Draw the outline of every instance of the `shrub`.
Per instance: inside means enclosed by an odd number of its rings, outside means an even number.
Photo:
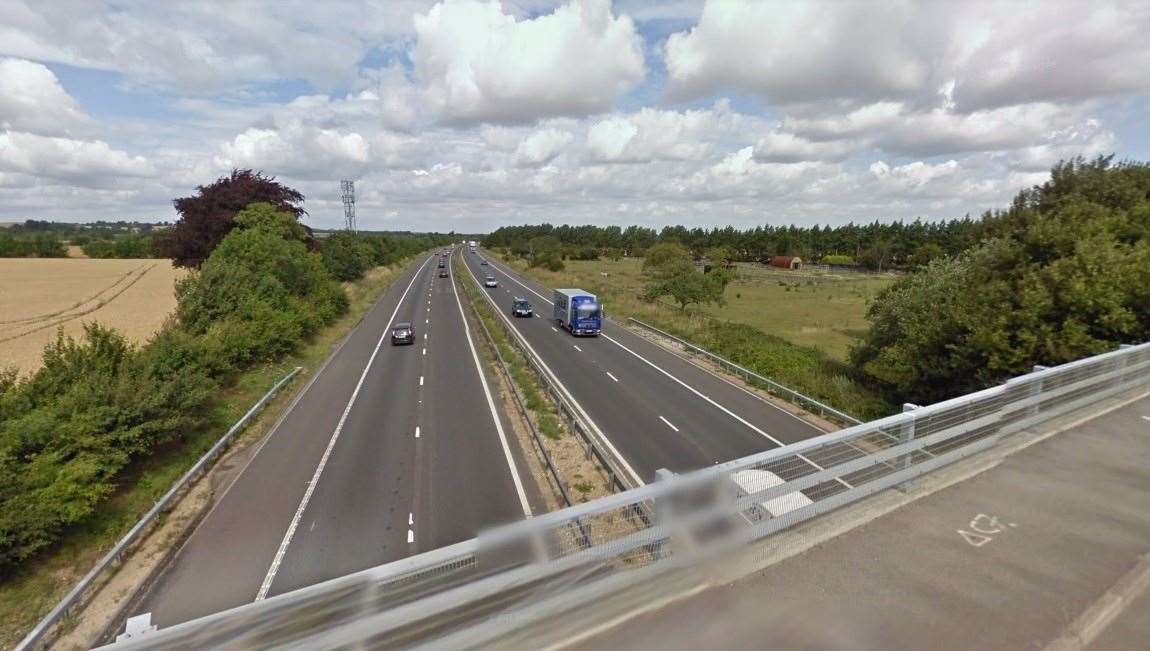
[[[361,278],[366,270],[373,266],[380,250],[374,247],[352,233],[342,231],[333,233],[322,242],[321,250],[324,266],[335,279],[343,281],[349,281]]]

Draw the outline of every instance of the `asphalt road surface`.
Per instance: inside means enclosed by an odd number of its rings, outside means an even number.
[[[475,351],[479,334],[468,332],[453,277],[438,278],[437,253],[420,259],[403,274],[299,394],[292,406],[194,531],[135,612],[152,612],[153,622],[163,627],[470,538],[484,527],[525,517],[540,502]],[[415,324],[417,341],[411,346],[390,345],[390,324],[404,321]]]
[[[822,430],[730,382],[696,366],[612,322],[606,322],[600,337],[575,337],[556,327],[552,318],[552,289],[543,287],[481,251],[462,253],[472,273],[481,280],[487,273],[496,276],[500,287],[485,289],[503,313],[562,384],[568,394],[631,467],[632,478],[644,483],[651,481],[659,468],[681,473],[824,434]],[[527,298],[537,312],[534,318],[514,318],[509,315],[514,297]]]

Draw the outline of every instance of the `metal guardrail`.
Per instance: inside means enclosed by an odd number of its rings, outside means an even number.
[[[521,352],[559,409],[560,415],[565,419],[569,426],[583,441],[588,455],[594,455],[608,472],[611,484],[620,491],[634,488],[638,485],[624,469],[626,465],[625,461],[611,450],[610,446],[599,440],[599,432],[589,424],[559,388],[557,380],[553,378],[543,363],[533,352],[521,334],[514,328],[507,328],[512,335],[511,342]],[[481,292],[496,313],[506,320],[491,296],[485,292]],[[465,263],[464,265],[473,281],[479,286],[479,280]]]
[[[811,411],[817,411],[821,417],[832,417],[846,424],[855,425],[862,423],[859,419],[788,387],[776,381],[761,375],[714,353],[633,317],[627,320],[652,333],[674,341],[680,345],[688,352],[705,357],[742,378],[749,383],[758,382],[770,393],[776,394]]]
[[[32,649],[45,642],[45,638],[50,629],[69,614],[70,610],[80,602],[86,591],[94,585],[99,577],[121,561],[125,552],[196,478],[213,462],[233,439],[270,400],[292,379],[301,371],[303,367],[296,367],[282,378],[266,393],[187,471],[169,489],[114,546],[17,645],[16,651]]]
[[[1150,387],[1150,344],[1142,344],[1018,377],[999,386],[677,476],[492,530],[476,539],[155,632],[114,647],[119,649],[184,648],[314,648],[344,646],[476,646],[533,623],[549,609],[576,607],[615,585],[692,564],[704,553],[733,549],[877,492],[898,485],[996,444],[1003,437],[1125,391]],[[530,553],[513,553],[516,548],[530,548]]]

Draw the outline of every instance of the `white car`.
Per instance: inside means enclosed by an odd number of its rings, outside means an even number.
[[[487,275],[484,282],[484,286],[488,288],[494,288],[498,287],[498,282],[495,277],[491,275]]]

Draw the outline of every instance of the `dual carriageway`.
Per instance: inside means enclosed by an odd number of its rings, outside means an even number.
[[[131,613],[147,613],[162,628],[469,539],[485,528],[539,514],[545,504],[527,469],[523,451],[518,445],[478,351],[480,335],[469,326],[459,284],[473,279],[438,275],[435,252],[410,266],[313,376],[190,535]],[[455,247],[452,252],[475,279],[490,272],[500,285],[482,290],[584,419],[623,462],[626,483],[635,486],[652,481],[660,469],[685,472],[824,434],[813,424],[607,320],[599,338],[573,338],[550,321],[550,291],[499,262]],[[413,346],[390,346],[390,326],[404,320],[415,324],[416,340]],[[513,297],[524,296],[535,305],[536,318],[510,318]],[[804,473],[818,467],[817,460],[804,459]]]

